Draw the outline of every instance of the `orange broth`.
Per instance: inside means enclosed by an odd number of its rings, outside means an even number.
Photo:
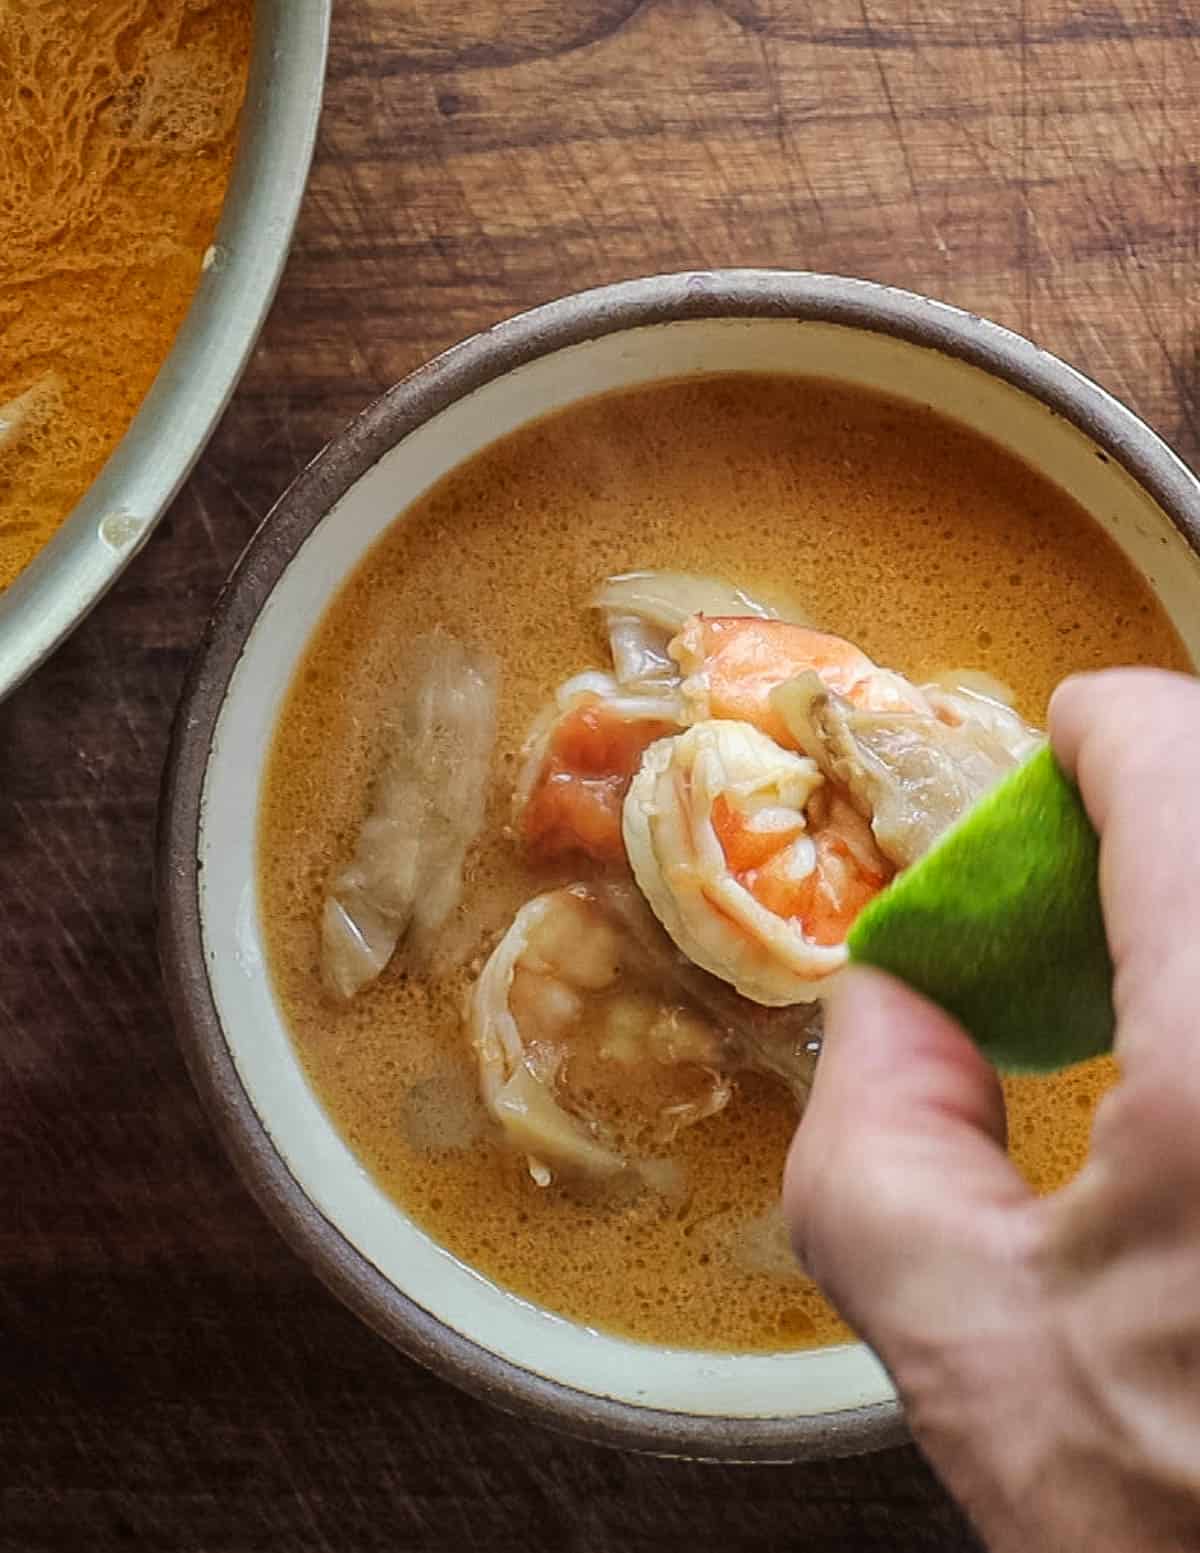
[[[953,668],[984,669],[1012,686],[1023,714],[1040,724],[1052,686],[1068,672],[1127,662],[1189,667],[1184,650],[1160,607],[1127,560],[1070,498],[997,446],[919,407],[823,381],[737,374],[621,392],[568,409],[495,443],[445,478],[384,535],[318,624],[275,731],[260,822],[260,892],[275,990],[310,1080],[338,1129],[385,1190],[441,1244],[502,1286],[587,1325],[670,1346],[764,1351],[833,1343],[848,1332],[814,1286],[791,1263],[774,1208],[795,1111],[785,1094],[762,1079],[742,1078],[727,1110],[682,1134],[671,1151],[686,1173],[683,1196],[540,1189],[483,1124],[460,1007],[472,973],[522,903],[545,887],[588,874],[587,866],[533,867],[505,828],[519,745],[554,685],[584,667],[604,665],[603,644],[584,602],[605,575],[649,566],[713,573],[752,591],[791,595],[817,624],[853,639],[877,660],[919,679]],[[318,982],[318,920],[328,879],[347,859],[364,812],[389,694],[412,635],[439,626],[495,651],[503,667],[498,743],[487,829],[471,855],[459,922],[467,964],[430,981],[390,971],[346,1009],[331,1004]],[[1007,1083],[1013,1154],[1042,1191],[1066,1181],[1085,1158],[1094,1103],[1113,1077],[1103,1060],[1048,1079]]]
[[[253,0],[11,0],[0,33],[0,407],[34,389],[20,433],[0,445],[0,588],[6,587],[41,549],[92,483],[134,417],[166,356],[194,293],[225,197],[247,77]]]

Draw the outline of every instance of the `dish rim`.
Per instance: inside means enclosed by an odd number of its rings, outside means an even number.
[[[260,611],[305,539],[360,477],[410,433],[453,403],[532,359],[618,331],[692,319],[764,318],[849,325],[940,351],[1005,380],[1073,423],[1152,495],[1193,550],[1200,553],[1200,482],[1152,429],[1086,376],[1008,329],[929,298],[862,280],[784,270],[721,270],[657,275],[585,291],[512,317],[437,356],[368,405],[296,478],[262,522],[216,602],[180,699],[165,769],[156,852],[160,954],[168,1000],[192,1078],[230,1157],[268,1217],[324,1283],[366,1323],[414,1359],[478,1397],[537,1422],[600,1443],[665,1455],[728,1461],[786,1462],[848,1455],[902,1443],[908,1436],[898,1400],[831,1413],[742,1419],[679,1413],[598,1397],[525,1371],[439,1321],[380,1273],[312,1203],[289,1172],[241,1084],[208,983],[202,934],[198,856],[205,775],[225,693]]]
[[[116,581],[162,519],[210,439],[246,367],[282,277],[309,174],[322,102],[333,0],[307,0],[301,7],[284,0],[256,0],[250,61],[237,146],[220,218],[186,315],[138,411],[96,478],[47,542],[0,595],[0,701],[12,692],[54,652]]]

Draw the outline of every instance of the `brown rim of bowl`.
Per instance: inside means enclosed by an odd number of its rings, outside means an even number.
[[[899,1402],[892,1401],[813,1417],[730,1419],[669,1412],[598,1397],[526,1372],[448,1327],[393,1285],[315,1207],[285,1166],[243,1087],[226,1043],[207,977],[200,916],[198,848],[202,793],[211,743],[229,682],[262,606],[305,538],[357,480],[404,437],[460,398],[533,359],[611,332],[682,320],[761,317],[837,323],[895,337],[961,359],[1017,386],[1081,429],[1096,443],[1097,456],[1118,461],[1158,502],[1193,549],[1200,552],[1200,483],[1153,431],[1092,381],[1016,334],[970,314],[917,295],[860,280],[787,271],[733,270],[662,275],[590,290],[521,314],[445,352],[375,400],[302,471],[261,524],[219,596],[183,689],[165,769],[156,850],[160,956],[171,1012],[193,1080],[233,1163],[276,1228],[333,1292],[374,1329],[415,1360],[489,1403],[593,1442],[665,1455],[728,1461],[786,1462],[849,1455],[901,1443],[908,1438]]]

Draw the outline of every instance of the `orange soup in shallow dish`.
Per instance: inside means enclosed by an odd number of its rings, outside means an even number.
[[[186,475],[232,391],[275,290],[307,172],[321,96],[330,0],[295,8],[280,0],[148,4],[143,0],[56,3],[9,8],[5,46],[13,77],[0,165],[0,695],[8,691],[62,639],[134,555]]]

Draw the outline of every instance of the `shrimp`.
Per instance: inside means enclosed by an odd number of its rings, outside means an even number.
[[[602,1179],[628,1169],[632,1148],[663,1146],[680,1130],[722,1110],[733,1091],[721,1069],[722,1032],[682,1001],[665,1002],[655,986],[639,976],[637,960],[629,960],[620,924],[585,886],[575,885],[538,896],[523,906],[488,960],[468,998],[467,1026],[478,1059],[481,1099],[511,1144],[526,1155],[533,1181],[548,1186],[555,1170]]]
[[[877,666],[866,654],[844,638],[785,621],[738,617],[693,616],[671,642],[668,651],[683,672],[682,695],[689,724],[716,718],[748,722],[787,749],[797,748],[786,722],[771,702],[771,691],[806,671],[815,671],[827,687],[858,707],[875,711],[931,711],[924,694],[900,675]]]
[[[679,694],[681,668],[668,654],[668,643],[692,615],[705,611],[727,613],[735,609],[748,618],[774,618],[776,609],[718,578],[688,573],[645,571],[609,577],[588,601],[603,616],[614,673],[588,671],[567,681],[533,724],[523,749],[524,762],[514,801],[516,827],[531,850],[545,858],[576,851],[603,863],[623,860],[620,809],[631,778],[649,744],[684,725],[684,704]]]
[[[707,720],[650,747],[630,787],[623,810],[623,835],[635,880],[655,914],[684,955],[755,1002],[775,1006],[810,1001],[827,990],[828,980],[846,962],[845,935],[860,910],[887,882],[895,871],[878,849],[869,826],[840,790],[827,783],[813,759],[782,748],[755,726],[734,720]]]
[[[830,780],[839,784],[869,824],[881,851],[894,863],[905,867],[918,857],[987,790],[1038,747],[1043,739],[1010,707],[996,699],[964,688],[953,693],[937,686],[924,687],[932,708],[931,714],[857,708],[828,688],[817,674],[807,672],[772,692],[772,705],[785,720],[795,745],[811,757]]]
[[[514,806],[517,830],[531,850],[544,858],[575,852],[608,864],[625,858],[620,818],[626,793],[648,747],[662,737],[705,719],[748,721],[788,750],[799,746],[771,697],[774,689],[810,669],[857,707],[932,713],[925,695],[901,676],[880,667],[847,640],[772,616],[770,607],[715,579],[675,573],[635,573],[607,580],[591,602],[605,613],[617,674],[586,672],[565,683],[529,731]],[[707,601],[748,611],[736,616],[684,615],[684,611]]]
[[[778,611],[770,604],[754,598],[721,579],[697,574],[662,571],[641,571],[610,577],[593,593],[589,606],[602,612],[617,682],[626,690],[644,691],[679,685],[680,668],[668,655],[668,643],[692,615],[740,615],[774,619]]]
[[[949,675],[941,682],[926,685],[922,688],[938,720],[952,728],[965,728],[981,744],[1007,755],[1013,763],[1019,763],[1037,750],[1045,741],[1045,735],[1027,723],[1013,707],[1011,695],[999,682],[988,683],[987,676],[964,673]]]
[[[514,818],[519,833],[532,852],[545,858],[576,851],[605,864],[624,859],[620,813],[628,786],[647,746],[682,725],[682,703],[674,693],[640,694],[623,693],[611,675],[589,671],[565,683],[531,728],[523,749],[523,767],[514,798]]]
[[[588,887],[591,895],[621,931],[626,963],[653,987],[672,990],[721,1033],[721,1066],[734,1072],[752,1071],[781,1082],[801,1111],[807,1103],[823,1032],[823,1011],[819,1002],[769,1008],[744,998],[727,983],[694,964],[674,944],[633,882],[622,880],[604,880]]]

